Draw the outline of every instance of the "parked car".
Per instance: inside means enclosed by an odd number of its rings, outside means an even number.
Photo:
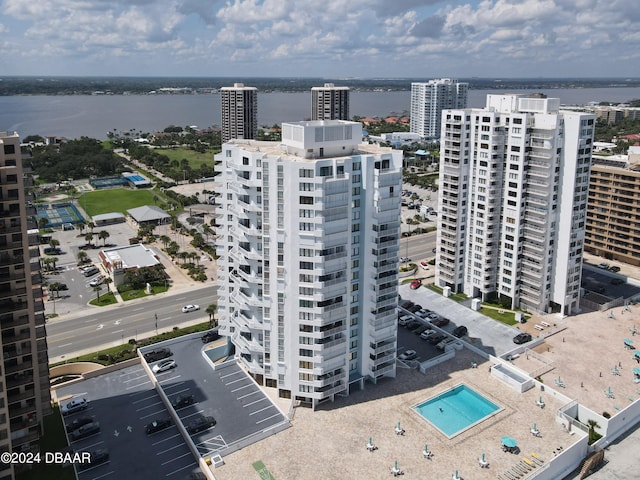
[[[406,300],[400,303],[400,307],[404,309],[407,309],[413,306],[414,304],[412,301]]]
[[[165,360],[160,362],[153,366],[152,371],[155,373],[159,373],[167,371],[177,367],[177,363],[173,360]]]
[[[415,304],[406,310],[411,311],[409,312],[414,313],[422,309],[422,306],[418,304]]]
[[[400,262],[402,263],[406,263],[411,262],[411,258],[407,257],[400,257]]]
[[[185,313],[196,311],[200,309],[200,306],[198,305],[190,304],[182,307],[182,312]]]
[[[426,330],[420,334],[420,338],[423,340],[429,340],[432,336],[437,335],[437,332],[434,330]]]
[[[44,250],[44,254],[49,255],[60,255],[61,253],[61,249],[56,247],[45,247]]]
[[[430,329],[430,327],[424,324],[412,330],[412,333],[419,335],[423,333],[425,331]]]
[[[431,321],[431,324],[438,327],[442,327],[448,324],[450,321],[449,319],[444,317],[440,317]]]
[[[220,336],[217,330],[212,330],[202,335],[201,339],[203,343],[208,343],[216,340],[220,338]]]
[[[208,429],[216,425],[216,420],[211,416],[204,416],[206,417],[201,417],[197,419],[192,422],[186,427],[187,431],[191,434],[197,433]]]
[[[614,278],[610,280],[610,283],[613,285],[620,285],[626,282],[623,279],[619,278]]]
[[[76,430],[82,426],[93,422],[93,418],[92,417],[84,416],[86,417],[82,417],[78,418],[71,422],[65,425],[65,426],[67,433],[71,432],[75,430]]]
[[[166,358],[172,355],[171,349],[166,348],[157,348],[143,354],[145,360],[149,363],[161,360]]]
[[[409,322],[414,321],[413,317],[409,315],[404,315],[398,320],[398,324],[401,326],[406,326]]]
[[[104,275],[99,275],[99,276],[93,279],[89,284],[89,286],[94,287],[98,286],[98,285],[102,284],[103,280],[105,279]]]
[[[609,264],[605,262],[601,262],[603,263],[598,264],[598,268],[605,269],[605,270],[609,269]]]
[[[398,359],[407,361],[408,360],[412,360],[416,358],[418,353],[414,350],[406,350],[406,351],[398,356]]]
[[[467,335],[468,331],[467,327],[463,325],[460,325],[455,328],[452,333],[455,337],[460,338],[466,335]]]
[[[428,340],[431,344],[435,345],[437,344],[444,339],[447,338],[446,335],[442,334],[439,333],[439,334],[432,335]]]
[[[79,464],[79,469],[83,470],[105,463],[109,461],[109,453],[107,449],[99,449],[89,452],[89,462]]]
[[[100,426],[99,422],[93,422],[88,424],[84,425],[73,431],[69,435],[69,440],[73,441],[81,439],[97,433],[100,431]]]
[[[89,277],[99,273],[99,269],[96,266],[92,265],[82,269],[82,272],[85,277]]]
[[[88,403],[86,399],[82,398],[83,399],[74,399],[62,406],[61,411],[63,415],[68,415],[84,410],[88,407]]]
[[[164,418],[162,419],[156,419],[149,423],[145,427],[145,434],[152,434],[165,429],[171,426],[171,420]]]
[[[177,410],[186,407],[195,403],[195,399],[194,395],[180,395],[176,397],[172,403],[172,406]]]
[[[611,266],[610,268],[609,266],[609,271],[610,271],[615,273],[620,272],[620,267],[618,266]]]
[[[532,340],[532,338],[531,334],[524,332],[517,334],[513,339],[513,342],[517,344],[521,344],[526,343]]]
[[[435,346],[440,350],[445,350],[446,346],[454,341],[454,339],[450,337],[447,337],[443,339]]]
[[[427,316],[430,312],[428,309],[422,309],[416,312],[415,311],[415,315],[421,318],[426,318]]]
[[[429,270],[429,264],[425,261],[421,261],[420,264],[421,268],[425,270]]]
[[[410,288],[415,290],[421,286],[422,282],[420,279],[414,279],[410,284]]]

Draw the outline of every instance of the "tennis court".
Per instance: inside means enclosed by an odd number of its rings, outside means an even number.
[[[125,179],[121,176],[115,176],[113,177],[103,177],[99,178],[91,179],[89,183],[96,189],[107,188],[119,187],[127,184]]]
[[[49,222],[43,227],[48,228],[53,228],[60,227],[64,224],[76,224],[84,221],[83,217],[75,206],[70,203],[60,203],[62,204],[38,205],[37,208],[37,213],[36,215],[39,227],[41,218],[46,218]]]

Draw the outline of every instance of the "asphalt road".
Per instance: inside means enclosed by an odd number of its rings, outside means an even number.
[[[156,314],[158,332],[168,331],[183,324],[204,322],[209,318],[205,311],[208,305],[216,302],[215,286],[211,285],[200,289],[183,291],[173,294],[131,301],[111,307],[93,308],[86,310],[83,315],[70,318],[48,320],[47,326],[47,339],[50,363],[53,363],[107,347],[125,343],[132,338],[142,338],[156,333]],[[198,311],[182,314],[181,307],[187,304],[197,304],[202,308]]]

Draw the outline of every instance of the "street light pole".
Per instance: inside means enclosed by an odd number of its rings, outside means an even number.
[[[158,318],[157,313],[153,314],[155,315],[155,323],[156,337],[158,334]]]

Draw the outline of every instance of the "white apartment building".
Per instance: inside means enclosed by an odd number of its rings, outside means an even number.
[[[241,139],[255,139],[258,130],[257,109],[258,101],[256,87],[248,87],[241,83],[235,83],[233,87],[223,87],[220,89],[221,105],[222,143],[236,138]]]
[[[450,78],[442,78],[423,83],[416,82],[411,84],[410,131],[417,134],[426,139],[440,139],[441,127],[441,119],[442,111],[446,109],[462,109],[467,107],[468,95],[468,83],[462,83]]]
[[[219,271],[218,308],[220,333],[228,336],[235,346],[236,356],[260,384],[278,388],[280,397],[295,399],[313,407],[340,394],[347,395],[351,383],[363,388],[365,382],[395,376],[396,338],[396,317],[400,231],[401,151],[361,143],[362,127],[360,123],[335,120],[283,123],[281,142],[235,141],[224,144],[216,158],[222,190],[217,245]]]
[[[485,109],[447,110],[443,112],[440,157],[440,184],[436,281],[439,286],[482,299],[497,297],[514,307],[539,312],[555,311],[570,314],[578,311],[591,156],[595,118],[593,114],[559,111],[559,99],[526,97],[522,95],[488,95]]]
[[[332,83],[325,83],[323,87],[312,87],[312,120],[349,120],[349,87],[343,86],[337,86]]]

